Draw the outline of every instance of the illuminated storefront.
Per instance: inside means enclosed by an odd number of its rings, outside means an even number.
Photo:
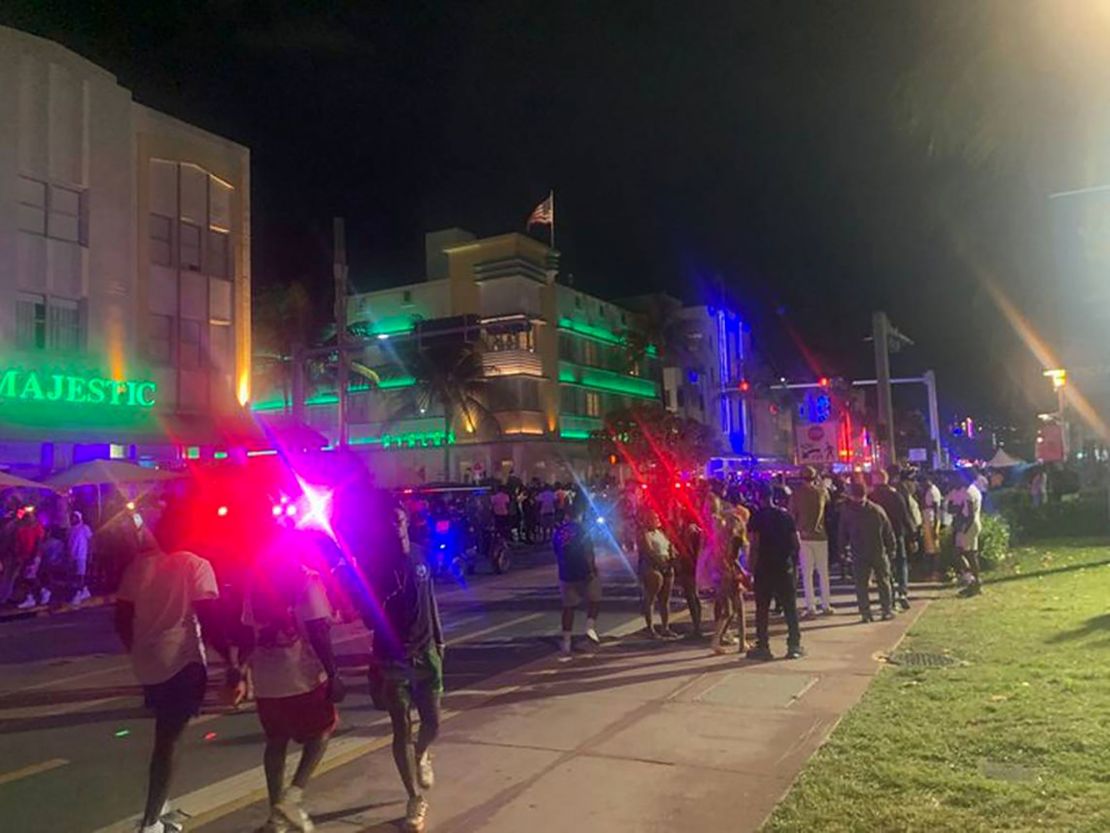
[[[249,153],[246,148],[138,104],[110,73],[52,42],[0,26],[0,463],[38,476],[82,458],[113,455],[160,460],[180,458],[187,448],[214,449],[226,444],[226,423],[241,426],[250,388]]]

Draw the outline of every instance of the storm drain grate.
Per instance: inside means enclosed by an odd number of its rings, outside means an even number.
[[[897,651],[888,656],[888,661],[892,664],[910,667],[929,668],[947,667],[959,664],[959,660],[951,656],[944,654],[910,651]]]

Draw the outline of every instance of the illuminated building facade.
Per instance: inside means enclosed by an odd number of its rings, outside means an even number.
[[[517,232],[481,239],[458,228],[426,234],[426,277],[424,281],[352,296],[349,303],[350,327],[372,343],[360,360],[380,375],[378,389],[355,392],[351,397],[350,444],[373,452],[373,466],[380,483],[397,484],[446,479],[461,480],[506,476],[510,470],[523,479],[564,480],[591,472],[586,441],[608,412],[639,402],[660,401],[659,367],[651,356],[630,364],[622,333],[636,322],[632,312],[580,289],[556,282],[557,253],[545,244]],[[419,322],[457,317],[473,322],[482,339],[488,406],[496,418],[499,432],[458,418],[445,439],[453,445],[449,472],[443,472],[444,417],[433,405],[418,418],[392,422],[402,390],[414,383],[397,358],[397,347],[413,335]],[[335,392],[323,391],[307,397],[306,421],[329,437],[336,436]],[[282,400],[254,404],[256,410],[279,410],[288,407]]]
[[[220,418],[237,416],[250,393],[250,251],[249,154],[246,148],[138,104],[110,73],[53,42],[0,26],[0,463],[40,472],[95,456],[171,458],[187,447],[218,446]]]

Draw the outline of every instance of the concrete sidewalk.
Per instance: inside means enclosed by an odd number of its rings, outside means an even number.
[[[881,656],[892,650],[925,607],[923,600],[890,623],[860,624],[846,585],[836,598],[841,615],[803,622],[806,657],[798,661],[750,662],[735,655],[712,657],[705,642],[658,643],[633,635],[639,623],[625,616],[596,651],[581,650],[570,662],[550,656],[500,676],[475,689],[447,693],[447,719],[433,752],[438,784],[429,794],[429,830],[456,833],[563,833],[567,831],[744,831],[757,829],[787,791],[806,760],[827,738],[843,714],[857,702],[881,665]],[[383,730],[375,752],[320,775],[309,790],[307,805],[321,833],[397,831],[406,803]],[[217,819],[196,818],[192,827],[208,833],[240,833],[256,829],[267,818],[264,803],[257,802]],[[778,656],[784,652],[781,620],[771,646]]]

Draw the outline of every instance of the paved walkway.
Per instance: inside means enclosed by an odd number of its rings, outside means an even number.
[[[603,646],[562,662],[553,654],[465,690],[448,692],[442,736],[434,748],[437,784],[430,794],[429,830],[456,833],[564,833],[569,830],[614,832],[756,831],[788,789],[807,759],[827,738],[843,714],[858,701],[881,664],[880,656],[892,650],[923,610],[924,602],[889,623],[858,624],[853,597],[846,584],[835,589],[840,614],[803,623],[806,657],[798,661],[751,662],[735,656],[711,657],[706,644],[690,641],[659,644],[634,636],[639,624],[626,613],[611,617]],[[347,763],[338,762],[312,784],[307,802],[321,833],[396,831],[406,806],[383,728],[372,752]],[[241,833],[255,829],[266,817],[260,783],[250,799],[236,801],[240,809],[215,819],[198,817],[190,829],[211,833]],[[780,655],[784,649],[780,621],[771,647]]]

